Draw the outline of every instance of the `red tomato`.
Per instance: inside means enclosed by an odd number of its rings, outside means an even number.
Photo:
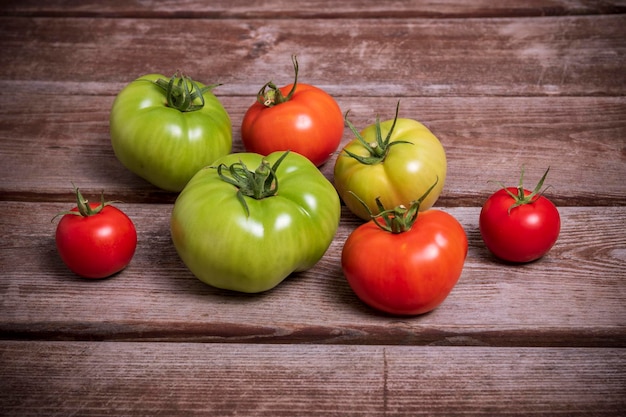
[[[339,146],[344,130],[343,116],[338,105],[330,95],[315,86],[297,83],[297,62],[294,56],[294,66],[296,73],[295,83],[279,88],[271,83],[265,84],[259,93],[257,101],[247,111],[243,118],[241,131],[242,139],[246,151],[266,155],[276,151],[293,151],[306,157],[318,167],[329,159]]]
[[[66,265],[75,273],[86,278],[104,278],[112,275],[124,269],[130,262],[135,252],[137,240],[136,230],[130,218],[123,212],[107,203],[89,203],[83,199],[77,189],[78,206],[65,213],[57,225],[56,234],[56,245],[61,258]]]
[[[518,188],[512,187],[504,188],[496,192],[487,199],[481,211],[479,219],[479,229],[486,246],[496,257],[506,261],[520,263],[533,261],[545,255],[554,245],[560,232],[560,215],[554,204],[549,199],[538,193],[548,172],[546,172],[536,187],[532,192],[523,188],[521,179]]]
[[[428,210],[418,214],[409,230],[394,233],[384,230],[372,220],[358,227],[347,239],[343,248],[341,261],[344,275],[352,289],[360,299],[370,306],[381,311],[397,315],[416,315],[425,313],[434,309],[444,301],[458,281],[467,255],[468,243],[464,229],[456,219],[448,213],[437,210]]]

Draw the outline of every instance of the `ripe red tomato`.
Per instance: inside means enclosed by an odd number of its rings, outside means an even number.
[[[344,275],[355,294],[368,305],[381,311],[397,315],[417,315],[431,311],[441,304],[447,297],[460,278],[468,249],[468,242],[464,229],[453,216],[445,212],[433,209],[418,213],[416,208],[413,214],[410,209],[403,214],[396,213],[391,216],[416,216],[408,230],[402,231],[396,227],[396,233],[381,229],[380,220],[374,219],[358,227],[347,239],[343,248],[341,261]]]
[[[241,131],[242,141],[247,152],[257,153],[266,156],[273,152],[290,150],[306,157],[318,167],[329,159],[339,146],[344,130],[343,116],[338,105],[330,95],[315,86],[297,83],[298,66],[294,56],[295,82],[280,89],[270,82],[264,85],[260,91],[256,102],[249,108],[243,118]]]
[[[547,198],[539,193],[549,168],[532,192],[523,188],[523,170],[519,186],[504,188],[491,195],[484,204],[479,217],[479,229],[486,246],[496,257],[506,261],[518,263],[530,262],[539,259],[551,249],[556,241],[560,232],[560,215],[554,204]]]
[[[135,226],[128,216],[119,209],[104,202],[96,203],[88,203],[76,189],[78,206],[65,213],[57,225],[56,234],[56,245],[61,258],[66,265],[75,273],[86,278],[104,278],[112,275],[124,269],[130,262],[136,249],[137,237]]]

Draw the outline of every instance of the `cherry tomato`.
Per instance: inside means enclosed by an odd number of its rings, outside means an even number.
[[[338,148],[343,135],[344,125],[342,113],[338,105],[332,97],[324,91],[312,85],[297,83],[298,67],[296,58],[294,56],[295,83],[279,88],[270,82],[265,84],[259,92],[257,100],[247,111],[243,118],[241,131],[242,139],[246,151],[267,156],[272,152],[289,150],[303,155],[318,167],[328,160]]]
[[[418,209],[413,204],[409,210],[400,205],[393,211],[381,209],[381,215],[384,220],[384,225],[378,216],[358,227],[347,239],[342,250],[341,262],[344,275],[355,294],[364,302],[375,309],[395,315],[417,315],[431,311],[441,304],[447,297],[460,278],[468,249],[468,242],[464,229],[453,216],[443,211],[431,209],[418,213]]]
[[[126,214],[109,203],[105,203],[103,198],[100,203],[90,203],[82,197],[80,191],[76,188],[77,206],[63,215],[57,226],[56,233],[56,244],[60,257],[70,270],[83,277],[96,279],[108,277],[124,269],[130,262],[135,252],[137,241],[137,236],[134,224]]]
[[[523,169],[519,186],[504,188],[491,195],[484,204],[479,217],[479,229],[483,240],[488,249],[497,257],[506,261],[518,263],[530,262],[538,259],[545,255],[554,245],[560,232],[560,215],[554,204],[539,192],[549,170],[548,169],[532,192],[523,188]]]

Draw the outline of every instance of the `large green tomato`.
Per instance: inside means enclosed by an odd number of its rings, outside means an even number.
[[[293,272],[306,270],[314,266],[326,252],[338,228],[340,215],[340,201],[334,187],[308,159],[296,153],[274,152],[265,157],[254,153],[234,153],[219,159],[212,166],[201,169],[188,183],[175,202],[171,218],[171,234],[174,245],[183,262],[198,279],[215,287],[249,293],[266,291],[276,286]]]
[[[395,119],[372,124],[359,133],[349,121],[346,121],[356,137],[344,147],[337,157],[334,168],[335,185],[340,196],[348,208],[359,217],[366,220],[379,213],[379,209],[376,203],[378,196],[385,207],[409,206],[435,184],[420,206],[420,211],[425,211],[434,205],[440,194],[445,182],[447,165],[445,151],[437,137],[422,124],[412,119],[398,118],[397,108]]]
[[[218,158],[232,152],[232,130],[230,118],[220,101],[209,91],[213,86],[205,86],[184,76],[168,78],[159,74],[150,74],[139,78],[128,85],[119,93],[113,104],[110,116],[110,129],[112,145],[116,156],[126,168],[160,188],[169,191],[179,192],[194,174],[200,169],[212,163]]]

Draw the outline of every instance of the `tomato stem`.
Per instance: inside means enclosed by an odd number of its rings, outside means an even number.
[[[188,112],[198,110],[204,107],[205,102],[203,94],[221,84],[216,84],[205,86],[201,88],[192,78],[181,73],[179,77],[177,72],[167,81],[160,78],[153,83],[165,91],[168,106],[183,112]]]
[[[350,190],[350,192],[365,208],[368,212],[372,221],[382,230],[395,234],[405,232],[410,230],[417,219],[419,214],[419,208],[421,204],[438,183],[438,176],[435,181],[425,193],[421,197],[416,200],[412,201],[408,209],[405,205],[400,205],[392,209],[386,209],[380,200],[380,196],[375,199],[379,212],[375,216],[363,200]]]
[[[257,95],[257,101],[266,107],[271,107],[289,101],[293,96],[296,90],[297,85],[299,68],[296,55],[292,55],[292,59],[295,75],[293,84],[291,89],[287,96],[284,96],[280,89],[271,81],[268,82],[262,86]]]
[[[112,201],[105,202],[104,197],[104,193],[101,194],[101,201],[99,205],[92,208],[88,200],[84,198],[82,194],[76,186],[74,186],[74,192],[76,196],[77,204],[77,210],[71,210],[62,212],[57,214],[52,220],[59,216],[68,214],[86,217],[95,215],[101,212],[103,208],[113,203]]]
[[[249,216],[249,209],[244,196],[251,197],[258,200],[275,195],[278,191],[278,179],[276,176],[276,171],[289,152],[285,151],[281,156],[272,166],[266,159],[262,160],[260,164],[254,171],[250,171],[246,165],[241,160],[229,166],[221,163],[217,168],[218,175],[221,179],[237,188],[237,197],[244,208],[247,216]],[[230,176],[224,173],[224,169],[227,169]]]
[[[505,185],[501,183],[504,190],[513,198],[515,202],[508,208],[508,212],[510,215],[511,210],[519,206],[532,203],[538,199],[546,190],[540,190],[543,186],[545,180],[550,169],[549,166],[533,190],[529,195],[525,195],[525,189],[524,191],[523,181],[525,168],[522,165],[520,179],[519,183],[517,187],[517,195],[508,190],[508,189]]]
[[[391,147],[392,146],[400,144],[412,144],[411,142],[405,141],[395,141],[391,142],[391,137],[397,121],[399,110],[400,102],[398,101],[393,122],[385,138],[383,140],[379,117],[377,115],[375,124],[376,134],[376,141],[369,143],[365,140],[361,134],[348,119],[348,113],[347,111],[344,118],[347,125],[361,144],[369,153],[369,155],[365,156],[358,155],[344,148],[344,152],[361,163],[367,165],[373,165],[384,161]]]

